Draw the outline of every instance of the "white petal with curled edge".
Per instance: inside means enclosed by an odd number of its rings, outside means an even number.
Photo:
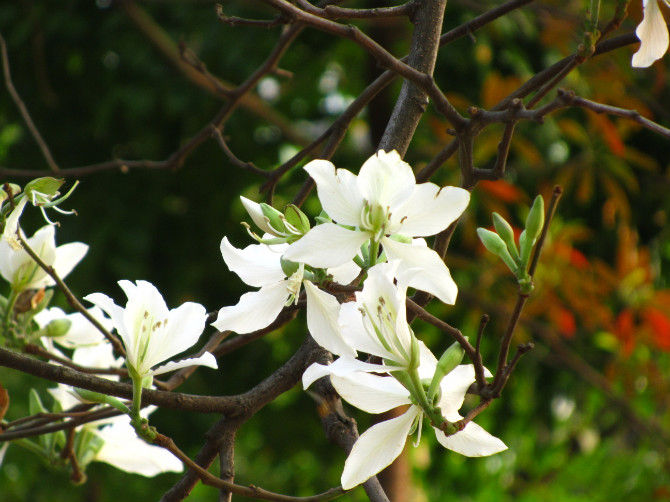
[[[28,200],[25,196],[14,208],[6,219],[5,222],[5,226],[0,240],[6,240],[12,248],[16,249],[20,248],[20,244],[17,238],[16,233],[19,227],[18,222]]]
[[[447,304],[455,304],[458,290],[445,263],[435,251],[429,248],[401,243],[386,237],[382,239],[382,244],[389,260],[400,260],[397,274],[398,280],[404,282],[409,286],[432,294]]]
[[[263,213],[260,204],[250,200],[240,195],[241,202],[247,211],[253,222],[263,231],[276,236],[276,230],[272,228],[267,217]]]
[[[669,40],[668,29],[662,13],[659,7],[657,0],[643,0],[644,12],[643,19],[636,29],[636,34],[640,40],[641,44],[637,52],[632,56],[632,67],[648,67],[655,61],[663,57],[668,48]]]
[[[455,368],[442,379],[440,383],[441,395],[438,405],[442,411],[446,419],[452,421],[460,419],[460,415],[458,415],[458,411],[462,406],[467,390],[475,380],[474,366],[471,363],[466,365],[460,365]]]
[[[356,372],[370,372],[385,373],[394,369],[386,365],[368,363],[344,356],[339,358],[334,362],[329,365],[323,365],[318,363],[314,363],[307,368],[302,378],[303,384],[303,388],[307,388],[315,381],[325,376],[333,375],[346,377],[348,374]]]
[[[65,278],[86,254],[90,246],[80,242],[72,242],[60,246],[55,249],[55,258],[53,264],[54,269],[60,278]],[[51,277],[48,277],[45,285],[54,285],[55,283]]]
[[[116,422],[111,425],[104,427],[95,433],[104,440],[103,446],[96,455],[95,460],[107,463],[126,472],[139,474],[151,477],[163,472],[179,472],[183,470],[183,464],[167,450],[158,446],[148,444],[137,436],[134,430],[129,423],[120,423]]]
[[[399,456],[403,449],[410,429],[419,412],[417,406],[411,406],[408,411],[398,417],[377,424],[371,427],[358,438],[346,460],[341,479],[342,486],[346,491],[362,483],[389,465]]]
[[[410,197],[414,189],[416,183],[414,174],[410,166],[401,159],[397,151],[386,152],[380,149],[376,154],[369,158],[363,165],[360,170],[357,181],[360,192],[365,200],[372,204],[379,203],[383,208],[390,207],[392,213]]]
[[[310,282],[311,281],[303,281],[307,299],[307,323],[308,329],[313,339],[322,347],[336,355],[347,355],[356,356],[356,350],[351,347],[344,339],[341,333],[338,323],[338,319],[340,304],[334,296],[319,289]]]
[[[193,366],[205,366],[216,370],[218,366],[215,356],[211,352],[206,352],[200,356],[191,358],[183,359],[179,361],[171,361],[159,367],[152,371],[153,375],[157,375],[176,370],[181,368]]]
[[[281,251],[287,249],[285,245],[281,247],[277,246],[270,247],[263,244],[253,244],[248,246],[243,249],[238,249],[231,245],[225,236],[221,242],[220,249],[224,260],[229,269],[236,274],[247,284],[251,286],[258,287],[273,283],[285,278],[285,274],[282,269],[280,261],[281,257]]]
[[[266,327],[275,320],[285,305],[289,297],[287,286],[287,281],[280,281],[276,283],[265,286],[258,291],[243,294],[236,305],[224,307],[219,310],[217,320],[211,324],[219,331],[229,330],[241,334],[252,332]]]
[[[283,258],[296,262],[302,262],[320,268],[336,267],[352,260],[359,250],[362,244],[366,242],[370,237],[368,233],[355,230],[349,230],[332,223],[324,223],[314,227],[300,239],[289,246]]]
[[[93,304],[101,309],[110,317],[113,324],[122,340],[127,352],[132,345],[132,340],[125,326],[124,315],[124,310],[121,306],[116,305],[112,298],[102,293],[93,293],[84,297],[85,300]]]
[[[461,454],[470,457],[478,457],[487,456],[501,452],[509,448],[500,439],[490,434],[480,426],[473,422],[469,422],[462,431],[447,437],[442,431],[435,429],[436,436],[438,440],[444,447]]]
[[[341,224],[359,226],[364,202],[357,185],[357,177],[349,171],[344,169],[336,169],[332,163],[326,160],[318,159],[305,164],[304,168],[315,181],[317,189],[318,197],[324,210],[332,219]]]
[[[1,467],[4,460],[5,455],[10,443],[9,442],[5,442],[5,444],[1,447],[0,448],[0,467]]]
[[[202,305],[191,302],[186,302],[177,308],[171,310],[166,320],[162,320],[162,324],[151,336],[148,349],[143,361],[143,365],[151,367],[176,355],[181,353],[194,345],[198,340],[204,329],[207,318],[207,311]]]
[[[394,377],[384,377],[363,372],[350,372],[341,376],[331,373],[331,383],[341,397],[352,405],[369,413],[381,413],[405,404],[410,404],[409,393]]]
[[[460,216],[467,206],[470,198],[470,192],[459,187],[447,186],[441,188],[432,183],[423,183],[416,186],[412,195],[406,203],[392,214],[393,220],[399,223],[399,233],[409,236],[430,236],[442,231]]]

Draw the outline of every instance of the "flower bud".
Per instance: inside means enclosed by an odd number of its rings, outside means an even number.
[[[464,350],[458,342],[454,342],[441,356],[437,364],[435,373],[430,383],[428,394],[429,403],[431,402],[439,388],[439,384],[443,378],[460,364],[464,355]]]
[[[298,271],[300,264],[286,259],[282,257],[280,258],[280,262],[282,270],[285,273],[286,277],[290,277]]]
[[[305,214],[296,206],[292,204],[289,204],[286,209],[284,214],[287,222],[297,229],[297,230],[301,235],[307,233],[310,229],[310,224],[309,220]]]
[[[481,228],[477,228],[477,233],[481,241],[488,251],[500,257],[503,261],[515,275],[517,272],[517,265],[510,254],[505,243],[499,235],[494,232]]]
[[[58,337],[65,336],[69,330],[72,324],[70,320],[64,318],[62,319],[55,319],[50,322],[46,327],[46,336],[54,338]]]
[[[501,216],[497,213],[493,211],[492,218],[495,229],[497,233],[505,243],[509,252],[518,264],[519,259],[519,254],[515,243],[514,232],[510,224]]]
[[[526,220],[526,227],[527,239],[531,241],[531,246],[535,243],[541,232],[544,222],[544,202],[542,196],[538,195],[535,199]]]

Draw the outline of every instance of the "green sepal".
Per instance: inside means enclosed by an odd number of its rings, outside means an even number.
[[[521,234],[519,239],[520,251],[521,265],[521,269],[524,273],[527,270],[531,252],[533,247],[533,242],[528,237],[525,229]]]
[[[56,195],[59,189],[63,184],[65,180],[61,178],[45,177],[38,178],[31,181],[25,185],[24,192],[30,197],[33,192],[37,192],[50,198]]]
[[[280,263],[283,273],[288,277],[292,276],[296,272],[297,272],[300,266],[299,262],[294,262],[286,259],[282,256],[280,259]]]
[[[45,332],[45,336],[54,338],[59,337],[66,335],[70,328],[72,324],[70,320],[62,318],[64,319],[55,319],[50,322],[46,327],[44,331]]]
[[[293,204],[289,204],[286,208],[284,213],[286,218],[287,222],[297,229],[301,234],[305,234],[310,230],[311,226],[308,218],[303,211],[299,208]]]

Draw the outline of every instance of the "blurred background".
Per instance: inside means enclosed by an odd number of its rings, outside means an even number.
[[[490,227],[492,210],[521,227],[530,201],[540,192],[547,199],[556,183],[565,191],[536,275],[536,290],[525,310],[514,343],[535,342],[535,349],[523,358],[502,396],[476,421],[510,445],[506,453],[472,460],[442,449],[428,433],[417,448],[407,444],[398,501],[633,501],[670,500],[670,226],[670,143],[630,121],[568,109],[550,116],[543,125],[520,123],[512,146],[505,180],[480,183],[451,244],[447,261],[461,292],[456,306],[430,305],[429,310],[474,337],[482,312],[492,316],[483,341],[484,363],[494,367],[498,344],[516,298],[516,285],[504,266],[484,251],[475,234],[476,226]],[[143,2],[19,0],[0,4],[0,31],[7,41],[14,83],[61,167],[74,167],[116,158],[164,160],[215,115],[222,103],[185,66],[177,49],[181,42],[225,82],[240,83],[264,60],[276,41],[281,28],[233,27],[218,22],[213,2],[156,0]],[[251,242],[239,222],[246,219],[238,195],[260,200],[260,179],[231,165],[214,141],[208,141],[176,171],[116,170],[86,176],[67,204],[80,214],[60,217],[59,243],[81,239],[92,248],[67,280],[80,296],[99,290],[122,301],[116,281],[146,279],[157,285],[171,307],[192,299],[212,311],[235,302],[247,287],[223,265],[218,244],[225,234],[238,248]],[[255,90],[255,105],[237,109],[223,132],[237,157],[271,170],[324,130],[381,70],[352,43],[305,29],[279,64],[290,73],[264,78]],[[529,5],[440,50],[435,78],[463,114],[471,103],[487,109],[540,70],[575,51],[581,39],[585,2],[551,0]],[[238,432],[235,479],[284,493],[308,495],[338,484],[345,454],[326,442],[311,397],[296,387],[265,408]],[[5,502],[155,500],[179,478],[169,473],[150,480],[96,462],[89,467],[86,485],[72,486],[66,473],[49,470],[27,451],[11,446],[0,470],[0,498]],[[631,70],[632,45],[587,62],[569,75],[563,85],[590,99],[637,111],[670,126],[670,97],[665,59],[646,70]],[[221,359],[219,372],[200,370],[181,388],[183,392],[229,394],[247,390],[281,365],[299,346],[304,335],[304,317]],[[376,147],[400,86],[396,81],[355,119],[333,161],[355,172]],[[48,169],[16,107],[4,89],[0,93],[0,167]],[[193,457],[215,417],[164,410],[153,414],[156,425]],[[428,108],[405,159],[419,170],[448,142],[447,122]],[[412,24],[400,19],[360,22],[362,28],[396,55],[406,54]],[[10,392],[9,420],[26,415],[28,388],[47,389],[48,383],[2,368],[0,381]],[[445,32],[498,4],[483,0],[449,0],[445,18]],[[485,130],[476,142],[475,161],[480,168],[493,165],[502,127]],[[275,200],[278,208],[292,199],[306,175],[297,168],[280,183]],[[226,2],[226,14],[271,19],[275,13],[253,2]],[[433,327],[417,322],[414,329],[438,354],[452,342]],[[460,183],[456,161],[452,158],[431,180],[440,185]],[[642,17],[640,1],[633,0],[620,32],[630,32]],[[217,501],[217,491],[198,485],[189,501]],[[30,234],[43,224],[35,211],[26,215],[23,228]],[[347,407],[364,431],[371,417]],[[318,202],[313,195],[304,206],[312,217],[319,212]],[[603,2],[602,20],[611,17],[614,6]],[[361,489],[342,500],[366,500]],[[358,7],[375,5],[372,0],[346,3]]]

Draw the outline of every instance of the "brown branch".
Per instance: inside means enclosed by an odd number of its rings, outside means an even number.
[[[118,368],[101,368],[85,367],[77,364],[67,358],[54,354],[43,348],[35,344],[28,344],[24,347],[24,351],[29,354],[40,356],[48,360],[51,360],[82,373],[89,374],[111,375],[115,375],[124,377],[128,377],[128,373],[126,369]]]
[[[266,178],[270,176],[270,172],[260,169],[251,162],[245,162],[240,160],[229,148],[220,130],[212,125],[211,130],[212,135],[215,139],[230,162],[237,167]]]
[[[280,25],[286,24],[290,22],[290,20],[284,16],[279,15],[270,20],[264,20],[250,19],[233,16],[229,16],[224,13],[222,4],[215,4],[215,12],[219,21],[230,26],[249,26],[262,27],[268,29]]]
[[[344,8],[332,5],[329,5],[322,8],[314,6],[306,0],[296,0],[296,4],[305,11],[316,16],[329,19],[362,19],[387,18],[403,16],[413,17],[421,2],[418,0],[411,0],[398,6],[388,7],[362,8],[360,9]]]
[[[170,438],[159,433],[152,443],[168,450],[192,470],[196,472],[204,484],[216,487],[238,495],[266,500],[290,502],[314,502],[333,499],[341,495],[346,492],[340,487],[333,488],[323,493],[317,495],[305,497],[294,497],[271,492],[259,487],[252,485],[244,486],[229,482],[213,475],[192,460],[183,452],[178,447],[171,438]]]
[[[13,84],[11,76],[8,53],[6,43],[4,37],[0,33],[0,54],[2,58],[2,66],[6,87],[12,99],[19,110],[24,121],[42,153],[50,169],[55,173],[59,173],[60,170],[51,153],[47,145],[33,121],[24,103]]]

